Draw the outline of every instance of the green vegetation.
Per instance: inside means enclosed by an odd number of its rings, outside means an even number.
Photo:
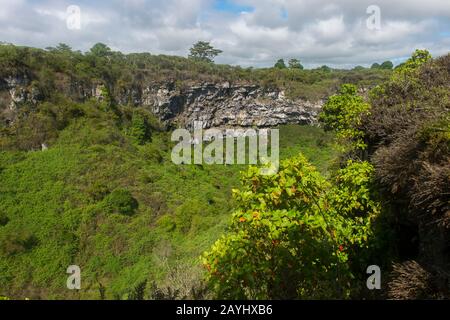
[[[21,298],[123,299],[238,298],[278,299],[319,298],[448,298],[449,289],[445,271],[450,269],[449,255],[450,99],[450,56],[432,60],[427,51],[417,50],[408,61],[390,72],[388,63],[372,69],[336,70],[326,66],[313,70],[302,70],[296,60],[281,68],[255,69],[216,65],[204,59],[117,53],[103,44],[96,44],[87,54],[75,51],[61,43],[56,47],[43,50],[7,45],[0,45],[0,78],[30,79],[28,92],[39,98],[37,104],[20,104],[13,122],[0,118],[0,297]],[[133,103],[133,89],[150,81],[173,83],[179,91],[187,84],[208,81],[246,82],[285,89],[291,98],[319,99],[328,98],[320,118],[324,127],[282,126],[280,134],[282,160],[278,174],[263,177],[255,167],[220,165],[174,165],[170,158],[172,146],[170,135],[148,110]],[[383,292],[369,293],[366,288],[366,266],[377,264],[383,269]],[[80,265],[82,272],[82,291],[70,291],[65,288],[67,265]],[[101,89],[98,98],[89,100],[68,82]],[[365,98],[358,94],[358,87],[374,87]],[[117,101],[118,92],[130,92],[128,101]]]
[[[372,197],[373,167],[367,163],[355,163],[349,162],[347,167],[339,171],[331,181],[326,181],[314,167],[309,164],[303,156],[281,162],[280,172],[273,176],[263,176],[258,174],[258,168],[251,168],[242,178],[243,189],[235,191],[236,201],[239,205],[227,235],[220,239],[204,257],[204,264],[209,272],[209,282],[219,298],[236,299],[314,299],[347,298],[360,288],[355,284],[350,261],[355,262],[359,257],[362,250],[369,250],[369,239],[372,235],[372,220],[376,218],[380,211],[380,204]]]
[[[285,63],[284,60],[285,59],[280,59],[275,63],[274,68],[279,69],[285,69],[287,68]]]
[[[392,70],[394,66],[392,62],[390,61],[386,61],[382,63],[381,64],[377,63],[372,64],[371,69],[377,69]]]
[[[127,215],[131,215],[135,212],[138,207],[138,202],[133,197],[129,190],[123,189],[117,189],[110,193],[105,199],[105,212],[116,213]]]
[[[338,94],[328,100],[320,117],[327,129],[336,132],[338,143],[349,143],[353,146],[341,155],[341,167],[333,169],[327,180],[302,156],[294,157],[282,162],[277,176],[259,176],[257,168],[250,168],[242,177],[242,188],[233,192],[238,205],[227,233],[202,255],[209,285],[218,298],[244,299],[351,298],[372,297],[363,286],[364,267],[376,262],[382,269],[388,282],[379,296],[397,299],[448,299],[449,286],[445,270],[450,270],[449,250],[450,170],[450,106],[449,75],[450,55],[432,61],[428,52],[418,49],[406,63],[395,71],[391,80],[370,91],[370,104],[356,94],[356,86],[344,85]],[[366,152],[355,153],[355,149]]]
[[[21,151],[21,144],[28,148],[36,132],[25,118],[17,126],[17,135],[2,135],[3,150],[0,154],[0,223],[0,294],[13,298],[51,298],[124,299],[138,297],[146,280],[145,298],[160,297],[200,297],[202,278],[199,256],[227,229],[229,214],[234,206],[231,190],[239,185],[239,173],[246,166],[176,166],[170,160],[171,145],[169,132],[164,132],[147,111],[141,108],[117,107],[105,110],[105,102],[88,102],[84,104],[63,101],[57,106],[47,102],[32,114],[48,122],[48,133],[52,138],[46,151]],[[296,154],[301,150],[325,171],[336,155],[331,146],[334,137],[315,127],[288,126],[281,128],[282,156]],[[77,263],[82,269],[82,289],[78,294],[65,289],[66,267]],[[320,153],[316,152],[318,144],[322,147]]]
[[[406,62],[395,70],[391,79],[373,90],[370,96],[371,111],[370,116],[365,118],[360,127],[364,134],[370,158],[376,170],[376,177],[392,215],[390,227],[396,230],[396,240],[399,257],[394,268],[388,295],[392,298],[398,299],[449,298],[449,284],[445,274],[439,270],[450,270],[449,250],[450,238],[450,195],[450,89],[450,54],[433,60],[426,50],[418,50]]]
[[[82,101],[82,92],[68,89],[70,81],[91,89],[93,85],[102,84],[112,100],[123,92],[129,92],[129,103],[132,104],[132,89],[142,87],[151,83],[172,82],[181,90],[187,85],[200,82],[213,82],[228,81],[232,83],[247,83],[258,84],[266,88],[284,88],[289,97],[313,100],[323,99],[334,93],[345,82],[365,87],[372,87],[389,78],[391,71],[374,69],[352,70],[337,70],[326,67],[310,70],[301,70],[295,62],[292,68],[265,68],[255,69],[213,64],[206,60],[212,58],[209,50],[198,54],[194,51],[195,59],[145,53],[124,54],[113,51],[104,44],[99,43],[86,53],[72,50],[69,46],[63,44],[45,50],[7,45],[0,45],[0,78],[15,76],[26,77],[32,81],[29,90],[33,89],[43,100],[55,100],[61,94],[76,101]]]
[[[412,72],[417,69],[432,58],[430,54],[427,50],[416,50],[411,57],[406,62],[401,64],[395,68],[396,73],[394,74],[397,75],[401,74],[406,75],[411,75],[411,71]],[[410,81],[414,78],[410,77],[409,79]]]
[[[341,84],[350,83],[360,86],[371,87],[390,77],[391,70],[335,70],[327,67],[310,70],[302,70],[295,61],[291,68],[245,68],[214,64],[210,62],[216,49],[209,50],[204,43],[199,54],[196,49],[193,55],[198,58],[189,59],[175,56],[155,55],[144,53],[125,54],[113,51],[104,44],[97,44],[89,51],[85,53],[74,51],[66,45],[61,44],[56,47],[45,50],[7,45],[0,45],[0,78],[12,76],[25,76],[33,81],[32,86],[46,100],[54,99],[58,93],[77,101],[81,100],[81,92],[74,90],[68,91],[66,84],[72,81],[89,88],[94,84],[103,84],[112,99],[120,93],[130,92],[129,102],[132,101],[131,89],[142,87],[151,83],[174,82],[180,90],[191,83],[228,81],[234,83],[247,83],[258,84],[266,88],[280,88],[285,89],[289,97],[313,100],[323,99],[336,92]]]
[[[190,50],[189,58],[200,61],[210,63],[212,63],[215,57],[221,53],[222,53],[222,51],[211,46],[209,42],[200,41],[195,44],[194,45]]]
[[[369,113],[370,106],[357,92],[357,86],[346,84],[341,87],[338,94],[331,96],[325,104],[319,118],[319,120],[323,123],[326,130],[334,130],[339,138],[341,138],[342,142],[350,142],[352,146],[350,148],[364,149],[365,145],[363,139],[364,133],[358,129],[361,124],[362,117],[367,116]]]
[[[301,64],[300,60],[293,58],[294,59],[290,59],[288,65],[289,63],[289,68],[294,69],[302,69],[300,70],[304,69],[303,65]]]

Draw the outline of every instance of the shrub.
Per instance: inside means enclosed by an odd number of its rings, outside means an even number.
[[[1,243],[1,247],[0,248],[3,254],[12,256],[17,254],[26,252],[32,249],[36,246],[39,242],[37,238],[33,233],[26,231],[22,231],[17,233],[9,233],[3,236]]]
[[[5,215],[7,214],[1,213],[0,214],[0,227],[3,226],[4,226],[9,222],[9,218]]]
[[[140,149],[140,150],[144,159],[150,161],[154,163],[162,163],[164,159],[162,151],[160,146],[158,145],[148,144],[144,146]]]
[[[434,291],[431,284],[432,275],[423,268],[420,264],[415,261],[407,261],[400,264],[394,264],[391,276],[393,279],[389,284],[388,293],[389,299],[399,300],[403,300],[426,299],[432,295]]]
[[[447,277],[437,270],[448,270],[450,263],[449,257],[450,197],[450,120],[450,91],[448,85],[450,81],[450,55],[433,60],[427,51],[416,51],[406,63],[396,69],[391,79],[371,92],[370,97],[372,107],[370,115],[364,118],[361,126],[369,146],[368,152],[375,169],[376,180],[380,187],[385,202],[390,204],[392,217],[391,228],[397,231],[399,239],[406,234],[408,241],[392,244],[397,252],[407,252],[404,258],[420,261],[421,265],[413,263],[400,264],[394,268],[393,279],[389,285],[392,298],[433,298],[439,295],[448,296],[449,288]],[[434,282],[444,284],[438,288],[423,290],[420,278],[425,274],[422,266],[426,266],[427,273]],[[415,230],[413,236],[405,229],[404,224]],[[418,283],[405,283],[414,278]],[[418,240],[414,244],[412,237]],[[417,289],[422,292],[413,292]]]
[[[176,224],[172,216],[167,214],[162,216],[157,220],[157,226],[166,232],[171,232],[176,229]]]
[[[138,203],[136,199],[135,200],[129,190],[123,189],[116,189],[104,199],[105,206],[110,213],[117,213],[125,215],[133,215],[138,207]]]
[[[98,202],[103,200],[109,193],[109,189],[108,188],[104,183],[96,181],[92,185],[88,187],[87,192],[89,196],[94,202]]]
[[[134,113],[132,117],[131,127],[130,127],[129,131],[129,135],[136,143],[141,145],[145,143],[150,137],[150,129],[148,124],[145,118],[141,115],[137,113]]]
[[[364,136],[363,132],[359,129],[363,116],[369,114],[370,105],[366,103],[362,97],[358,95],[356,86],[348,84],[344,84],[341,88],[338,94],[330,97],[328,101],[326,102],[318,119],[325,125],[325,129],[336,131],[338,137],[344,139],[351,141],[355,148],[362,149],[366,146],[363,140]]]
[[[368,163],[349,163],[348,167],[337,173],[335,187],[327,181],[302,156],[281,162],[279,173],[273,176],[260,176],[257,168],[253,167],[242,177],[243,189],[234,191],[239,208],[233,215],[229,233],[216,242],[209,252],[203,254],[203,262],[208,271],[207,279],[219,298],[280,299],[307,298],[346,298],[352,294],[351,280],[354,276],[351,271],[349,260],[349,247],[354,252],[368,247],[368,240],[372,235],[372,222],[379,213],[379,204],[371,198],[370,182],[373,169]]]

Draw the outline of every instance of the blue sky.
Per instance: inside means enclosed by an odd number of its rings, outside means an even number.
[[[186,56],[192,44],[200,40],[209,41],[224,52],[215,61],[236,65],[260,67],[271,66],[280,58],[298,58],[309,68],[325,64],[335,67],[349,68],[358,65],[368,66],[375,62],[390,60],[398,63],[405,59],[417,48],[428,48],[434,56],[446,54],[450,48],[450,0],[376,0],[380,13],[379,29],[371,29],[366,22],[372,17],[367,11],[373,0],[176,0],[121,0],[99,1],[75,0],[0,0],[0,41],[45,48],[62,42],[85,52],[97,42],[104,42],[114,49],[124,52],[150,52],[154,54],[168,54]],[[68,5],[77,5],[81,11],[80,29],[69,29],[66,22],[69,17],[67,10]]]
[[[243,12],[250,12],[254,11],[254,7],[246,5],[239,4],[234,2],[235,1],[227,0],[215,0],[213,6],[215,10],[229,12],[235,14],[240,14]]]

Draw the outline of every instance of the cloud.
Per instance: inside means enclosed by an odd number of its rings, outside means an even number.
[[[225,52],[216,61],[222,63],[239,64],[245,66],[270,66],[279,58],[299,58],[308,66],[327,64],[331,66],[346,67],[357,65],[369,65],[375,61],[392,60],[398,62],[410,55],[415,48],[428,48],[435,56],[449,52],[450,8],[449,0],[377,0],[381,15],[381,30],[369,30],[365,22],[369,16],[366,12],[368,6],[374,4],[372,0],[342,0],[338,1],[315,0],[117,0],[96,2],[84,0],[63,1],[49,0],[0,0],[0,40],[17,44],[41,47],[53,46],[60,42],[67,43],[76,49],[87,50],[97,42],[104,42],[114,49],[126,52],[144,52],[173,54],[186,56],[191,45],[198,40],[210,41]],[[66,27],[67,9],[68,5],[78,5],[81,10],[81,30],[70,30]]]

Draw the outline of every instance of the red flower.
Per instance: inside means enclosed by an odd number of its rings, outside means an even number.
[[[341,252],[344,251],[344,248],[341,244],[339,247],[339,251]]]

